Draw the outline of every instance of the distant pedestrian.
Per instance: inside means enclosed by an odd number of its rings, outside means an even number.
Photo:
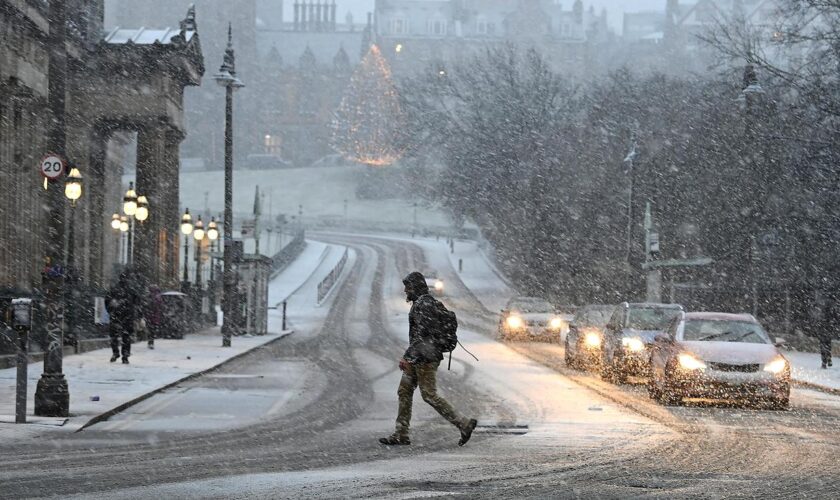
[[[840,328],[840,295],[834,293],[830,293],[824,302],[823,315],[823,320],[816,332],[819,343],[821,358],[821,368],[826,369],[832,366],[832,341],[836,331]]]
[[[110,317],[110,326],[109,330],[112,352],[111,362],[115,362],[118,358],[122,357],[122,363],[128,364],[131,351],[132,336],[136,322],[139,318],[142,298],[138,288],[138,284],[134,272],[127,268],[120,275],[117,283],[111,288],[106,297],[106,308]]]
[[[443,358],[443,352],[438,334],[440,330],[437,300],[430,295],[424,276],[418,272],[412,272],[403,281],[407,301],[412,303],[409,315],[409,345],[398,365],[403,372],[398,391],[399,406],[395,432],[391,435],[380,439],[379,442],[386,445],[410,445],[409,433],[414,391],[419,386],[422,398],[449,422],[460,430],[460,446],[466,444],[477,424],[476,420],[460,416],[444,398],[437,394],[436,375],[438,367]]]
[[[149,293],[145,302],[144,315],[148,337],[148,349],[154,349],[154,340],[160,335],[163,321],[163,301],[160,288],[155,285],[149,286]]]

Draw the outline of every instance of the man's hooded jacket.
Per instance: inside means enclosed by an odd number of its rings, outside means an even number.
[[[412,292],[409,296],[412,306],[409,313],[409,346],[402,358],[413,364],[438,362],[442,360],[443,356],[435,341],[435,324],[437,316],[437,311],[434,301],[436,300],[430,294],[424,276],[418,272],[412,272],[402,281]]]

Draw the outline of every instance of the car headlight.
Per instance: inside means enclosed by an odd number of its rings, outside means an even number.
[[[707,365],[702,361],[690,354],[684,353],[683,354],[679,354],[678,358],[680,367],[687,370],[699,370],[707,368]]]
[[[645,346],[641,340],[637,338],[622,338],[622,344],[625,349],[632,352],[639,352],[644,350]]]
[[[786,360],[781,357],[779,357],[768,363],[764,367],[764,371],[769,372],[774,374],[778,374],[782,372],[786,369],[788,364]]]
[[[509,328],[516,329],[520,329],[523,325],[523,319],[518,316],[514,316],[512,315],[507,318],[506,322]]]
[[[558,330],[562,329],[564,321],[560,318],[552,318],[549,323],[549,325],[550,329],[554,330]]]
[[[601,336],[598,332],[591,331],[584,334],[584,341],[586,345],[593,348],[600,347],[602,341]]]
[[[436,291],[442,291],[444,287],[444,284],[442,280],[436,280],[434,284],[434,287]]]

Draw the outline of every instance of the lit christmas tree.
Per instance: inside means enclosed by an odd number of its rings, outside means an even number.
[[[332,125],[333,148],[347,159],[372,166],[385,166],[394,163],[401,155],[397,140],[403,121],[396,90],[392,82],[389,67],[376,45],[372,46],[352,75],[349,85],[336,112]]]

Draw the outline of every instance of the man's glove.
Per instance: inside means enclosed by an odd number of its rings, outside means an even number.
[[[401,359],[399,362],[399,366],[400,370],[404,372],[405,371],[410,367],[411,363],[405,359]]]

